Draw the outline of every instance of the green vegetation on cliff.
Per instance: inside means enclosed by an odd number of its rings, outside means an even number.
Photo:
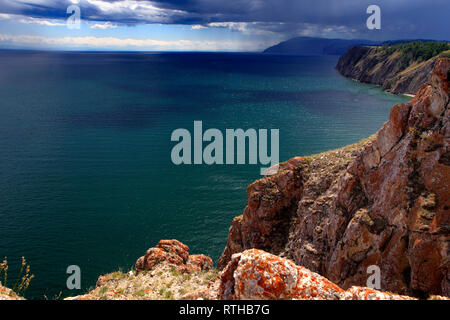
[[[400,52],[400,69],[404,70],[414,62],[419,63],[426,61],[436,56],[445,51],[450,50],[450,44],[445,42],[427,42],[416,41],[408,43],[403,43],[391,46],[382,46],[378,49],[387,53],[390,55],[396,51]]]

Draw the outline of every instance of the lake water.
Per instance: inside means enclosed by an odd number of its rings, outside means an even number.
[[[333,68],[338,58],[333,56],[317,57],[296,57],[255,54],[187,53],[57,53],[14,51],[0,51],[0,258],[7,256],[10,265],[9,284],[14,282],[21,256],[26,257],[35,276],[26,294],[27,298],[52,298],[61,291],[63,296],[80,294],[94,285],[99,274],[132,268],[137,258],[161,239],[177,239],[188,245],[193,253],[204,253],[217,260],[225,245],[229,226],[234,216],[241,214],[245,206],[247,185],[260,177],[260,165],[215,165],[177,166],[172,163],[170,155],[175,143],[170,141],[172,130],[185,128],[193,132],[193,121],[202,120],[204,129],[280,129],[280,161],[296,156],[316,153],[350,144],[375,133],[387,119],[391,107],[408,99],[382,92],[378,87],[358,83],[340,76]],[[66,267],[77,264],[81,268],[82,290],[66,290]]]

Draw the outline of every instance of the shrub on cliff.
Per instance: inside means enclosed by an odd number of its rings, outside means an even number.
[[[403,43],[391,46],[385,46],[381,49],[390,54],[399,51],[401,55],[400,62],[400,69],[403,70],[407,68],[411,63],[416,62],[420,63],[421,62],[426,61],[433,57],[438,55],[442,52],[450,50],[450,45],[446,42],[438,42],[433,41],[429,42],[414,41],[407,43]]]

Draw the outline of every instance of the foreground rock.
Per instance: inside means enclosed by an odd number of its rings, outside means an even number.
[[[300,266],[295,265],[292,261],[255,249],[251,249],[234,255],[221,275],[218,299],[248,300],[273,299],[329,300],[415,300],[413,298],[361,287],[353,287],[346,291],[318,274]]]
[[[232,259],[222,273],[218,299],[254,300],[263,299],[302,299],[339,300],[344,291],[340,288],[323,277],[303,267],[296,266],[293,262],[265,252],[260,250],[252,249],[233,255]]]
[[[355,285],[365,286],[368,267],[376,264],[381,270],[381,290],[407,295],[426,297],[434,294],[450,296],[449,248],[450,234],[450,142],[449,81],[450,59],[443,58],[436,62],[428,84],[424,84],[411,102],[394,106],[391,111],[389,120],[376,135],[355,145],[309,157],[293,159],[281,165],[277,175],[263,178],[247,188],[248,201],[243,215],[234,219],[229,234],[227,244],[218,265],[220,269],[225,268],[230,261],[233,254],[252,248],[260,249],[292,259],[295,263],[320,274],[345,289]]]

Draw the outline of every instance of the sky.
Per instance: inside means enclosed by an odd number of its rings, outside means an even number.
[[[296,36],[373,40],[422,39],[450,40],[450,0],[444,0],[293,0],[103,0],[0,0],[0,48],[61,50],[186,51],[260,51],[272,45]],[[366,12],[369,5],[379,5],[381,12],[381,29],[369,30],[365,23],[370,14]],[[80,20],[75,19],[79,13]]]

